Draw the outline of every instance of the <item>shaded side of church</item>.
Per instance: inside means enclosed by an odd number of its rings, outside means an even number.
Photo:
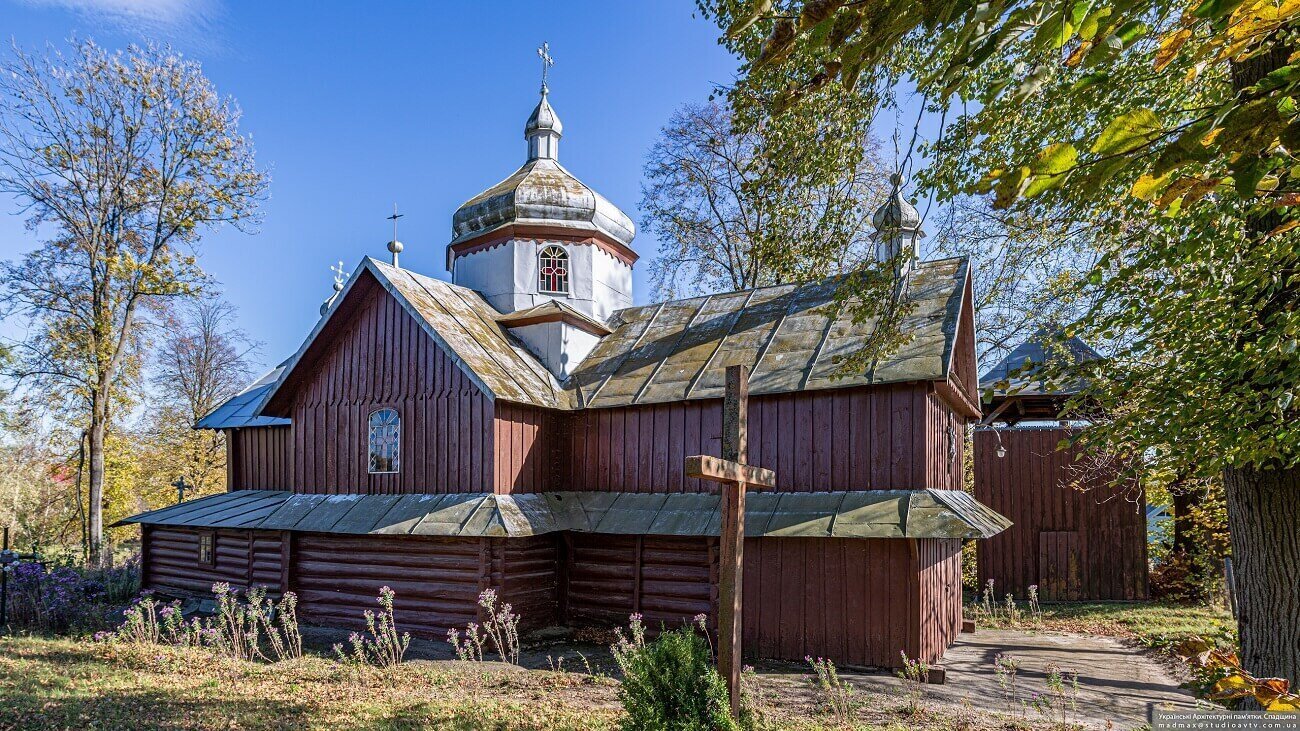
[[[296,592],[304,621],[353,628],[384,584],[395,589],[398,626],[434,639],[479,618],[478,595],[494,587],[529,627],[620,624],[639,612],[652,627],[717,613],[719,502],[716,485],[686,477],[683,459],[692,454],[719,454],[725,368],[736,364],[750,368],[749,463],[776,471],[777,490],[751,493],[747,505],[743,629],[746,655],[793,660],[822,655],[843,664],[898,666],[901,652],[933,662],[939,660],[961,627],[960,555],[962,542],[996,535],[1009,522],[961,491],[965,425],[979,417],[970,265],[964,259],[916,261],[921,217],[898,192],[875,215],[879,255],[899,261],[909,343],[864,371],[844,372],[841,358],[858,350],[874,329],[837,305],[832,279],[632,306],[633,225],[625,214],[558,164],[561,124],[545,93],[525,126],[529,158],[519,170],[457,210],[447,254],[450,283],[367,257],[323,308],[321,318],[296,354],[198,424],[227,434],[230,492],[131,517],[143,527],[144,585],[167,594],[206,594],[214,581]]]

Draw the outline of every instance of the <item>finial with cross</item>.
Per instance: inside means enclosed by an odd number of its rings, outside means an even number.
[[[177,502],[178,504],[184,501],[184,495],[186,490],[193,489],[194,486],[187,483],[182,475],[170,484],[177,489]]]
[[[549,42],[544,42],[537,50],[537,54],[541,60],[542,64],[542,77],[541,94],[546,95],[549,90],[547,85],[548,71],[549,67],[554,65],[555,61],[549,53]]]
[[[333,288],[335,292],[339,292],[343,290],[345,280],[351,275],[343,267],[344,263],[340,259],[337,264],[329,268],[334,274]]]
[[[397,221],[405,214],[400,214],[396,203],[393,204],[393,214],[385,220],[392,220],[393,230],[393,235],[392,239],[388,244],[388,249],[392,254],[392,266],[399,267],[398,256],[402,251],[404,247],[397,237]]]

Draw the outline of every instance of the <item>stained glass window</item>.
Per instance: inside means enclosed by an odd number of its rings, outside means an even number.
[[[543,248],[539,255],[539,291],[544,293],[559,294],[567,294],[569,290],[569,261],[567,252],[559,246],[550,245]]]
[[[400,418],[394,409],[385,408],[372,412],[369,417],[369,473],[393,473],[399,471],[400,423]]]

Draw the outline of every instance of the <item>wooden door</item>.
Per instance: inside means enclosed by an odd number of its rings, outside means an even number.
[[[1075,531],[1040,531],[1039,536],[1039,598],[1045,601],[1077,601],[1081,595],[1081,580],[1079,534]]]

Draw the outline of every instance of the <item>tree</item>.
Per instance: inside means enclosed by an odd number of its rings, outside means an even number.
[[[1110,358],[1089,365],[1087,397],[1110,416],[1082,434],[1081,443],[1179,475],[1223,478],[1237,581],[1242,662],[1251,673],[1300,680],[1300,420],[1294,392],[1300,384],[1300,182],[1293,173],[1300,141],[1300,60],[1292,53],[1300,4],[1233,0],[1047,3],[1035,0],[946,0],[938,3],[728,0],[700,5],[726,32],[724,42],[747,60],[730,100],[758,110],[749,117],[778,116],[832,85],[874,96],[908,71],[933,110],[960,111],[937,146],[926,182],[941,196],[990,191],[999,206],[1033,214],[1066,212],[1092,226],[1102,247],[1099,261],[1081,284],[1094,303],[1073,329],[1107,341]]]
[[[973,263],[973,292],[977,320],[976,347],[981,373],[1002,359],[1005,354],[1043,328],[1052,329],[1059,323],[1073,321],[1089,304],[1079,298],[1076,283],[1093,267],[1099,255],[1087,225],[1063,221],[1043,221],[1018,212],[994,209],[987,196],[966,196],[951,201],[935,223],[931,255],[968,257]]]
[[[205,281],[192,252],[204,232],[227,222],[240,226],[249,223],[268,180],[255,166],[251,142],[237,131],[239,112],[232,101],[219,97],[196,63],[154,46],[111,53],[90,42],[81,42],[67,58],[54,50],[39,58],[15,48],[0,77],[0,190],[18,198],[32,230],[49,232],[46,243],[0,270],[12,310],[30,319],[32,335],[16,347],[16,376],[29,388],[39,389],[58,402],[87,431],[89,563],[101,564],[106,436],[124,387],[139,379],[142,327],[151,309],[166,299],[194,293]]]
[[[664,243],[651,266],[654,285],[662,297],[746,289],[777,283],[792,277],[807,278],[850,270],[870,254],[871,214],[884,198],[888,177],[874,141],[863,132],[859,149],[841,148],[842,158],[837,166],[823,166],[813,175],[793,173],[788,158],[778,167],[765,152],[768,143],[762,131],[735,128],[728,107],[712,102],[682,106],[663,129],[645,162],[642,207],[645,212],[644,226]],[[767,254],[775,247],[801,252],[826,249],[824,255],[773,258]],[[795,269],[788,267],[790,261],[812,264]]]
[[[256,346],[234,323],[236,308],[218,297],[185,298],[167,311],[162,319],[163,336],[153,354],[151,378],[153,388],[150,408],[139,436],[147,486],[152,486],[156,502],[173,500],[175,493],[169,483],[180,477],[194,488],[191,498],[224,490],[226,471],[225,439],[221,431],[193,429],[197,421],[244,388],[252,374],[249,359]],[[141,508],[157,507],[147,502]]]

